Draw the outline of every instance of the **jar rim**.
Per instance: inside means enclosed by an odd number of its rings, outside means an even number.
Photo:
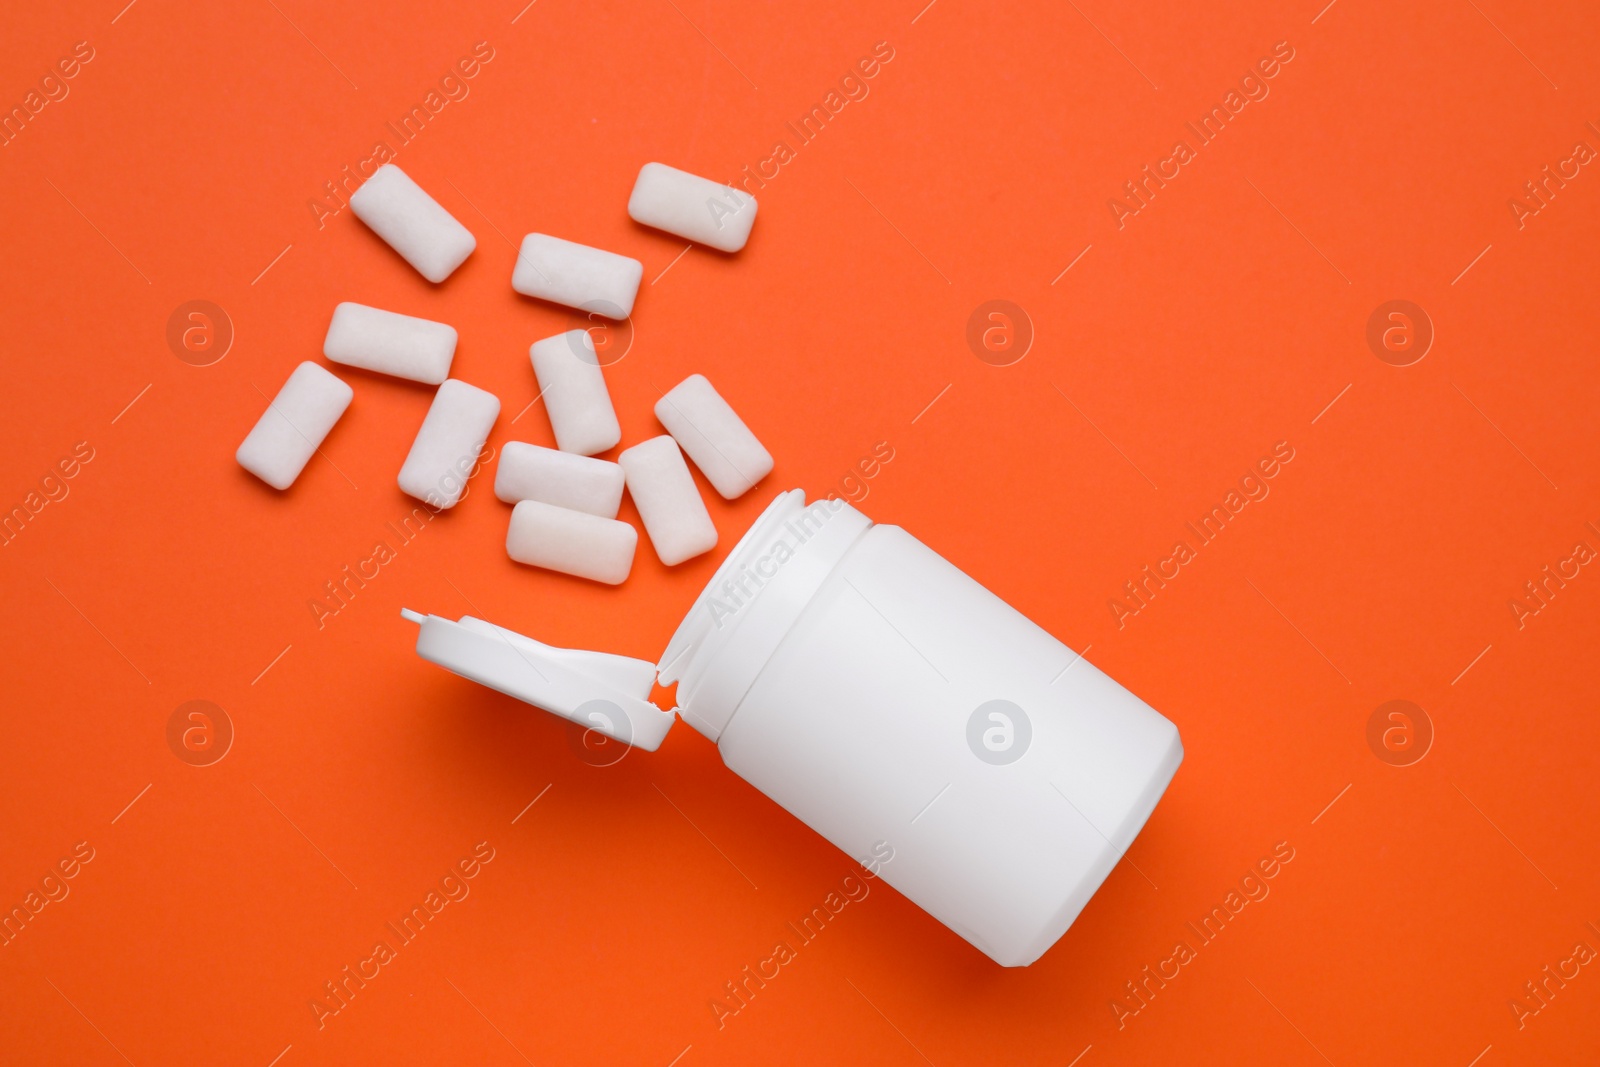
[[[849,548],[874,524],[840,498],[829,497],[806,504],[804,491],[797,489],[780,494],[744,535],[690,608],[657,666],[660,684],[677,683],[677,710],[679,715],[712,741],[717,741],[757,676]]]

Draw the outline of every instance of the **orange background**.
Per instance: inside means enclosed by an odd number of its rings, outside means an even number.
[[[218,5],[116,0],[15,9],[0,42],[0,103],[12,107],[80,40],[95,56],[0,154],[5,387],[0,404],[0,502],[16,506],[81,441],[94,456],[0,553],[5,724],[0,904],[10,910],[81,840],[95,856],[0,954],[0,1058],[9,1063],[940,1063],[1590,1063],[1600,1031],[1600,971],[1588,965],[1521,1024],[1509,1002],[1582,942],[1600,949],[1594,658],[1600,579],[1588,566],[1520,629],[1508,602],[1582,540],[1600,549],[1594,351],[1600,176],[1588,165],[1520,228],[1507,202],[1581,140],[1600,148],[1593,6],[1473,0],[1150,5],[760,5],[658,0],[597,10],[573,3],[394,3],[355,12],[294,0]],[[851,871],[849,860],[725,769],[711,743],[681,724],[658,751],[595,767],[579,757],[566,724],[418,661],[400,607],[485,617],[551,642],[655,658],[716,562],[778,489],[827,494],[881,440],[894,449],[860,508],[915,533],[1174,720],[1188,757],[1146,829],[1065,938],[1033,967],[1004,971],[879,882],[721,1028],[708,1004]],[[553,440],[536,396],[526,348],[569,318],[509,290],[515,240],[545,231],[643,260],[632,350],[606,373],[627,444],[653,434],[656,391],[706,372],[778,457],[767,483],[731,505],[707,492],[720,550],[669,573],[642,545],[630,581],[615,590],[511,564],[490,471],[320,628],[308,604],[412,508],[393,481],[430,398],[426,388],[348,370],[356,401],[289,493],[269,491],[234,464],[233,451],[295,364],[318,356],[334,302],[349,299],[451,322],[462,337],[453,373],[502,397],[492,443]],[[478,236],[478,251],[444,285],[432,288],[345,210],[319,226],[309,203],[482,40],[494,56],[396,161]],[[655,159],[721,179],[755,163],[880,40],[895,57],[765,188],[751,245],[724,257],[637,227],[624,210],[638,166]],[[1270,488],[1122,627],[1106,604],[1280,440],[1296,451]],[[321,1028],[309,1003],[482,840],[496,856],[433,924]],[[1222,133],[1119,230],[1106,204],[1283,40],[1295,55]],[[1120,1028],[1111,1003],[1281,841],[1295,851],[1270,888]],[[164,336],[172,310],[194,298],[220,304],[237,334],[224,359],[200,368],[177,358]],[[1366,345],[1368,315],[1393,298],[1425,308],[1437,337],[1420,363],[1392,367]],[[991,367],[964,340],[969,314],[991,298],[1021,305],[1036,336],[1020,363]],[[220,705],[237,734],[220,763],[188,766],[165,740],[173,709],[194,698]],[[1367,719],[1393,698],[1419,704],[1437,735],[1421,762],[1392,767],[1368,748]]]

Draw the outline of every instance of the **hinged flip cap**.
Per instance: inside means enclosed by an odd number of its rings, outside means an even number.
[[[515,632],[469,616],[456,621],[403,609],[402,616],[420,625],[416,654],[458,675],[545,710],[618,741],[649,751],[656,751],[675,718],[672,712],[661,710],[647,699],[656,677],[655,664],[625,656],[549,646]]]

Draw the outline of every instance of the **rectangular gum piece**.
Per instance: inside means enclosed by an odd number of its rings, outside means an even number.
[[[738,252],[747,243],[757,212],[757,201],[742,190],[652,161],[642,167],[629,200],[628,213],[637,222],[724,252]]]
[[[661,435],[625,450],[617,460],[625,471],[627,488],[634,501],[656,553],[664,565],[672,566],[711,550],[717,543],[717,532],[681,452],[671,436]]]
[[[512,287],[516,292],[621,321],[630,317],[642,276],[642,263],[636,259],[547,235],[534,233],[524,237],[513,272]]]
[[[457,330],[449,325],[351,302],[342,302],[336,307],[325,338],[323,353],[329,361],[433,385],[439,385],[447,379],[458,341]]]
[[[302,362],[291,374],[237,451],[236,458],[240,465],[270,486],[281,491],[290,487],[352,400],[353,391],[350,386],[316,363]]]
[[[704,376],[695,373],[666,393],[655,405],[655,415],[722,497],[731,500],[740,496],[772,471],[774,464],[772,456]]]
[[[523,500],[514,508],[507,536],[507,554],[515,561],[612,585],[621,584],[630,573],[637,542],[637,530],[628,523],[532,500]]]
[[[624,472],[618,464],[522,442],[505,443],[501,452],[495,479],[495,494],[501,501],[513,504],[526,500],[534,500],[606,518],[615,518],[619,510],[625,482]]]
[[[536,341],[530,348],[530,358],[560,451],[590,456],[616,446],[621,441],[621,430],[608,391],[592,338],[586,330],[574,330]]]
[[[397,478],[400,490],[436,508],[447,509],[459,502],[501,406],[499,399],[489,392],[456,379],[449,379],[440,386]]]
[[[441,283],[472,253],[476,246],[475,236],[397,166],[385,163],[350,198],[349,203],[355,214],[430,282]]]

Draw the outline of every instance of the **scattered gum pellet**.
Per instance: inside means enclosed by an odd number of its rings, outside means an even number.
[[[621,441],[621,431],[591,337],[586,330],[573,330],[535,342],[530,348],[530,357],[548,415],[560,450],[586,456],[609,450]]]
[[[495,494],[501,501],[514,504],[526,500],[533,500],[606,518],[615,518],[618,513],[625,483],[624,472],[618,464],[522,442],[507,442],[501,451],[495,481]]]
[[[449,325],[350,302],[342,302],[336,307],[325,338],[323,353],[329,361],[438,386],[447,379],[458,341],[457,329]]]
[[[627,488],[634,501],[656,553],[664,565],[672,566],[711,550],[717,543],[717,532],[682,454],[671,436],[661,435],[629,448],[620,454],[618,461],[625,471]]]
[[[353,392],[350,386],[316,363],[302,362],[291,374],[237,451],[236,458],[240,465],[270,486],[283,491],[290,487],[352,400]]]
[[[628,523],[533,500],[525,500],[516,504],[511,518],[506,545],[508,555],[515,561],[613,585],[622,583],[629,576],[637,542],[637,531]]]
[[[350,197],[349,204],[355,214],[430,282],[441,283],[475,250],[476,240],[466,228],[397,166],[385,163]]]
[[[732,500],[749,490],[774,468],[773,457],[704,376],[696,373],[678,384],[656,403],[655,412],[659,420],[722,497]]]
[[[631,314],[644,269],[639,260],[543,234],[529,234],[523,240],[513,272],[512,287],[516,292],[618,320],[625,319]]]
[[[724,252],[738,252],[747,243],[757,212],[757,201],[745,192],[660,163],[650,162],[642,167],[629,200],[628,213],[637,222]]]
[[[499,399],[489,392],[456,379],[449,379],[440,385],[399,474],[398,483],[402,491],[437,508],[446,509],[454,506],[460,499],[501,406]]]

